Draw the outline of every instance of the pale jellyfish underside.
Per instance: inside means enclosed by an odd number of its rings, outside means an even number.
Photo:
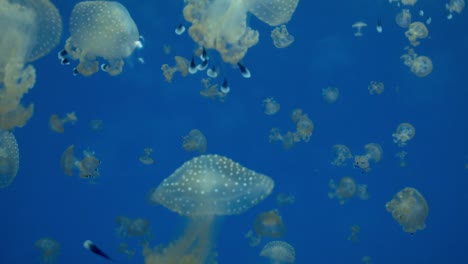
[[[85,1],[77,4],[73,9],[70,20],[70,30],[71,36],[67,40],[65,49],[72,58],[80,61],[76,71],[86,76],[92,75],[99,70],[99,64],[96,57],[101,57],[107,61],[105,70],[111,75],[118,75],[122,70],[124,63],[123,58],[130,56],[138,45],[139,37],[139,33],[136,25],[125,7],[119,3],[108,1]]]
[[[4,188],[8,186],[15,178],[17,174],[19,166],[19,152],[17,143],[15,137],[11,132],[0,130],[0,188]]]

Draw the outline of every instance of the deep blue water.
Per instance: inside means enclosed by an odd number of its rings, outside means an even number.
[[[434,65],[433,73],[423,78],[417,77],[399,60],[409,42],[393,19],[400,9],[384,0],[332,1],[301,1],[292,19],[286,26],[296,40],[289,48],[275,49],[269,36],[271,28],[254,17],[249,17],[249,26],[260,31],[260,42],[249,50],[243,61],[253,74],[252,79],[243,79],[237,71],[224,64],[223,68],[232,89],[224,103],[201,97],[201,74],[183,78],[177,73],[172,83],[166,83],[159,67],[164,63],[173,64],[173,55],[190,57],[196,45],[187,34],[180,36],[174,35],[174,26],[184,22],[182,14],[183,1],[158,1],[121,1],[128,9],[145,39],[144,48],[128,61],[122,74],[113,78],[102,71],[90,77],[72,76],[72,66],[61,66],[56,57],[69,35],[68,18],[76,1],[54,1],[64,20],[63,40],[50,54],[33,63],[37,71],[37,84],[22,100],[35,105],[35,114],[25,127],[14,130],[20,151],[20,168],[15,182],[0,191],[1,231],[0,263],[39,263],[39,254],[33,243],[42,237],[52,237],[62,244],[56,263],[106,263],[82,248],[83,240],[91,239],[121,263],[143,263],[142,248],[138,239],[122,239],[115,235],[114,217],[122,215],[132,218],[143,217],[151,221],[153,238],[150,245],[167,244],[183,233],[184,219],[163,207],[150,205],[147,194],[183,163],[196,155],[182,149],[182,137],[194,128],[200,129],[208,139],[207,152],[227,156],[249,168],[267,175],[275,180],[275,189],[267,199],[243,214],[218,220],[216,242],[219,263],[268,263],[258,255],[262,246],[273,239],[264,239],[259,247],[251,248],[243,235],[250,229],[257,214],[277,207],[275,198],[278,193],[293,193],[297,202],[279,209],[287,230],[283,239],[296,248],[296,263],[360,263],[363,256],[370,256],[373,263],[468,263],[467,193],[468,179],[467,102],[468,21],[466,10],[447,21],[444,1],[420,1],[411,9],[414,20],[425,21],[427,17],[433,17],[429,27],[430,38],[422,40],[416,51],[431,58]],[[412,235],[405,233],[385,209],[385,204],[400,190],[408,186],[418,189],[427,200],[429,211],[425,229]],[[97,183],[64,175],[60,166],[61,152],[72,143],[80,150],[91,149],[102,162]],[[378,142],[383,148],[383,159],[364,175],[349,165],[340,169],[329,164],[333,159],[332,145],[339,143],[347,145],[354,154],[362,154],[364,144]],[[294,108],[302,108],[316,125],[309,143],[301,142],[288,151],[279,143],[269,144],[268,133],[273,126],[285,131],[296,128],[289,116]],[[364,201],[355,198],[343,205],[328,198],[328,180],[338,181],[342,176],[350,176],[367,185],[371,199]],[[392,140],[392,133],[401,122],[410,122],[416,129],[416,135],[405,148],[409,166],[401,168],[394,156],[400,149]],[[79,121],[74,125],[67,124],[64,134],[53,133],[47,125],[51,114],[63,115],[72,111],[76,112]],[[282,105],[279,113],[270,117],[263,113],[262,99],[273,97]],[[340,88],[340,97],[334,105],[325,103],[320,93],[327,85]],[[146,167],[137,160],[145,147],[152,147],[155,164]],[[369,95],[367,87],[371,80],[384,82],[386,91],[379,95]],[[359,20],[368,22],[363,37],[355,38],[350,25]],[[116,246],[125,240],[137,253],[130,259],[118,252]],[[347,241],[352,223],[361,226],[358,243]],[[95,132],[89,129],[88,122],[93,119],[103,119],[103,130]],[[375,32],[375,24],[380,17],[385,31],[381,34]],[[170,55],[163,53],[164,44],[172,47]],[[145,64],[136,63],[136,56],[144,57]],[[424,19],[416,13],[421,9],[425,11]],[[215,51],[209,51],[214,58],[221,61]]]

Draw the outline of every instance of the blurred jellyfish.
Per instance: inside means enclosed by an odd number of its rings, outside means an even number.
[[[408,141],[412,139],[415,135],[415,130],[414,126],[409,123],[400,123],[395,132],[395,133],[392,134],[393,140],[394,144],[395,143],[400,147],[406,146]]]
[[[409,9],[402,9],[402,11],[397,14],[395,18],[396,22],[396,24],[403,28],[408,28],[411,23],[411,14]]]
[[[381,82],[371,81],[368,87],[369,94],[373,95],[374,94],[379,94],[383,93],[384,89],[384,84]]]
[[[290,35],[285,24],[274,28],[271,33],[271,37],[276,48],[285,48],[292,44],[295,41],[294,36]]]
[[[386,210],[391,213],[393,218],[401,225],[404,231],[412,234],[419,230],[423,230],[425,227],[425,219],[427,218],[429,209],[425,199],[419,191],[415,189],[410,187],[406,187],[397,193],[392,200],[386,203]]]
[[[408,162],[406,158],[407,154],[407,152],[405,151],[401,151],[395,154],[395,158],[399,159],[398,160],[398,163],[399,167],[406,167],[408,166]]]
[[[424,39],[428,37],[428,30],[424,23],[420,22],[414,22],[409,25],[409,29],[405,32],[405,35],[413,46],[417,46],[421,43],[417,40],[419,39]]]
[[[95,119],[96,120],[91,120],[89,123],[89,128],[93,131],[99,131],[103,129],[103,120]]]
[[[161,69],[165,78],[166,82],[172,82],[173,76],[176,72],[180,72],[183,77],[187,76],[190,63],[186,58],[180,56],[176,56],[174,57],[176,64],[172,67],[167,64],[162,64]]]
[[[280,109],[280,104],[275,101],[274,98],[270,97],[263,100],[263,104],[265,108],[264,113],[267,115],[273,115],[277,113]]]
[[[356,168],[360,168],[363,172],[367,172],[371,170],[370,163],[370,161],[374,161],[372,162],[377,163],[381,160],[383,153],[383,151],[380,145],[376,143],[369,143],[364,146],[366,154],[364,155],[356,155],[354,160],[354,164]]]
[[[128,244],[124,242],[120,242],[117,248],[117,252],[127,255],[128,259],[131,259],[135,254],[135,249],[129,249]]]
[[[146,264],[167,263],[210,263],[215,259],[214,250],[213,232],[214,216],[223,216],[243,213],[263,200],[270,194],[274,186],[273,180],[267,176],[248,169],[228,158],[217,155],[202,155],[186,162],[167,178],[154,190],[150,194],[150,201],[163,206],[179,214],[190,218],[183,237],[175,241],[165,248],[157,247],[152,251],[147,244],[143,252]]]
[[[369,195],[367,191],[367,186],[363,184],[357,184],[353,178],[349,177],[344,177],[340,179],[338,186],[335,183],[332,178],[329,182],[329,187],[332,191],[328,193],[328,198],[332,199],[336,198],[341,206],[344,204],[351,198],[356,196],[363,200],[368,199]]]
[[[192,129],[189,133],[189,134],[183,137],[183,147],[186,151],[190,152],[192,151],[196,151],[200,153],[204,153],[206,150],[207,146],[207,142],[206,138],[202,132],[200,130],[196,129]]]
[[[270,143],[278,141],[282,142],[284,149],[288,149],[292,148],[295,144],[295,143],[300,141],[300,137],[299,137],[298,133],[294,133],[289,131],[286,134],[282,135],[280,129],[278,128],[272,128],[269,133],[269,141]]]
[[[26,65],[27,62],[32,62],[49,53],[58,43],[60,39],[62,31],[62,22],[58,9],[48,0],[26,0],[18,1],[0,0],[0,23],[1,27],[0,56],[0,129],[10,130],[16,127],[23,127],[33,114],[33,104],[30,104],[25,108],[20,102],[24,94],[28,93],[34,86],[36,77],[36,73],[33,65]]]
[[[81,61],[75,71],[85,76],[90,76],[99,70],[98,56],[106,61],[101,68],[112,76],[120,74],[124,65],[123,59],[129,57],[137,47],[141,47],[140,36],[136,25],[125,7],[121,3],[110,1],[83,1],[74,6],[70,19],[70,28],[71,36],[67,39],[64,52],[63,53],[75,60]]]
[[[270,261],[270,263],[294,263],[295,261],[295,249],[289,244],[283,241],[272,241],[270,242],[264,246],[260,253],[260,256],[268,258]]]
[[[55,239],[47,237],[45,237],[36,241],[34,245],[40,252],[41,256],[40,257],[40,262],[43,263],[55,263],[57,259],[57,257],[60,252],[60,244]]]
[[[130,219],[124,216],[119,216],[114,219],[114,221],[117,226],[115,231],[117,236],[122,238],[131,237],[149,237],[151,232],[150,228],[150,224],[148,220],[143,218]]]
[[[352,224],[350,228],[351,233],[348,237],[347,240],[353,242],[359,242],[359,234],[361,230],[360,226],[356,224]]]
[[[139,161],[144,164],[146,165],[150,165],[154,163],[154,161],[152,157],[151,158],[151,154],[153,150],[153,149],[149,147],[145,147],[147,148],[144,148],[144,153],[143,155],[139,157]]]
[[[457,13],[461,13],[464,8],[465,4],[465,1],[463,0],[450,0],[450,2],[445,5],[446,9],[451,13],[455,12]]]
[[[340,167],[346,165],[346,160],[351,159],[352,159],[353,156],[352,156],[351,152],[348,147],[342,144],[334,144],[332,148],[334,153],[336,154],[336,158],[330,163],[334,166]]]
[[[100,176],[99,170],[100,160],[95,157],[95,153],[93,151],[89,151],[83,150],[83,159],[80,160],[75,157],[74,152],[74,145],[70,145],[63,153],[61,157],[61,165],[62,169],[66,175],[71,176],[73,175],[73,169],[79,169],[79,177],[89,179],[94,179]]]
[[[361,263],[366,264],[372,264],[372,258],[369,256],[365,256],[361,259]]]
[[[74,124],[77,120],[77,116],[76,118],[75,112],[70,112],[72,113],[67,113],[65,117],[61,118],[60,118],[56,115],[55,114],[50,117],[49,122],[49,126],[52,131],[59,133],[64,133],[64,126],[67,122],[68,123]]]
[[[411,6],[416,5],[414,4],[418,1],[416,0],[401,0],[401,3],[404,5],[409,5]]]
[[[432,72],[433,66],[432,62],[430,58],[426,56],[419,56],[415,53],[413,49],[408,49],[408,50],[407,54],[403,54],[400,58],[403,60],[405,65],[409,67],[410,67],[410,69],[416,76],[420,77],[424,77],[428,75]]]
[[[284,206],[289,204],[293,204],[295,201],[295,196],[291,194],[287,194],[289,195],[283,193],[279,193],[276,198],[276,202],[278,206]]]
[[[261,237],[256,235],[252,230],[249,230],[244,236],[245,238],[249,240],[249,246],[254,247],[255,247],[260,244],[261,240]]]
[[[285,226],[280,215],[279,214],[278,210],[274,209],[274,210],[263,212],[257,215],[254,222],[254,229],[256,234],[260,237],[271,237],[278,238],[284,236],[285,230]]]
[[[292,114],[291,117],[294,123],[296,123],[296,128],[297,128],[296,132],[302,141],[309,142],[311,136],[314,128],[314,125],[312,121],[308,116],[308,115],[302,112],[302,109],[295,109]]]
[[[362,32],[362,28],[366,27],[367,25],[367,24],[361,21],[359,21],[355,23],[352,26],[352,28],[356,30],[354,34],[354,36],[358,37],[363,36]]]
[[[222,102],[224,102],[225,98],[226,96],[227,98],[228,93],[221,91],[221,89],[218,84],[214,84],[212,85],[209,78],[207,79],[202,79],[202,82],[204,86],[204,89],[199,93],[204,97],[206,97],[212,99],[212,100],[217,99]]]
[[[322,89],[322,96],[324,100],[328,103],[333,103],[337,100],[339,96],[339,92],[338,88],[334,87],[328,87]]]
[[[0,130],[0,188],[5,188],[11,184],[16,177],[19,167],[19,151],[16,139],[13,133],[6,131]]]

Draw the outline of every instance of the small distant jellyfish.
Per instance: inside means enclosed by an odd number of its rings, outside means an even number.
[[[397,14],[395,18],[396,22],[396,24],[403,28],[408,28],[411,23],[411,14],[409,9],[402,9],[402,11]]]
[[[40,252],[41,256],[40,257],[40,262],[49,264],[54,263],[56,262],[58,255],[60,252],[60,246],[59,242],[52,238],[48,237],[44,237],[36,241],[34,245]]]
[[[393,139],[393,142],[397,144],[400,148],[406,146],[408,141],[412,139],[415,135],[415,130],[414,126],[409,123],[400,123],[396,130],[392,135]]]
[[[424,39],[428,37],[429,32],[425,24],[421,22],[414,22],[409,25],[409,29],[405,32],[405,36],[407,37],[410,42],[412,46],[417,46],[421,43],[417,40],[420,39]]]
[[[416,4],[417,0],[401,0],[401,2],[403,5],[407,5],[412,6]]]
[[[348,147],[342,144],[335,144],[332,148],[334,153],[336,154],[336,158],[330,163],[334,166],[340,167],[346,165],[346,160],[354,158],[353,157]]]
[[[167,64],[162,64],[161,69],[165,78],[166,82],[171,83],[173,78],[173,76],[176,72],[180,72],[183,78],[187,76],[189,71],[188,71],[190,63],[186,58],[180,56],[176,56],[174,57],[176,64],[172,67]]]
[[[93,131],[99,131],[103,129],[103,120],[96,119],[89,121],[89,128]]]
[[[64,126],[67,122],[68,123],[74,124],[77,120],[77,116],[76,118],[75,112],[70,112],[72,113],[67,113],[65,117],[61,118],[60,118],[56,115],[55,114],[50,117],[49,122],[49,126],[51,130],[57,133],[64,133]]]
[[[117,252],[127,255],[128,259],[131,259],[135,254],[135,249],[129,249],[128,244],[124,242],[120,242],[117,248]]]
[[[8,131],[0,130],[0,188],[5,188],[9,186],[13,181],[16,177],[18,172],[19,166],[19,150],[17,142],[15,137],[13,133]]]
[[[292,148],[295,144],[295,143],[300,141],[300,139],[297,133],[293,133],[289,131],[284,135],[283,136],[279,128],[272,128],[269,133],[269,141],[270,143],[278,141],[282,142],[284,149],[288,149]]]
[[[279,214],[278,210],[275,209],[270,211],[264,212],[257,215],[254,222],[254,229],[256,234],[260,237],[269,237],[278,238],[284,236],[285,230],[285,226],[280,215]]]
[[[412,72],[418,77],[424,77],[428,75],[432,72],[433,66],[432,62],[430,58],[426,56],[419,56],[415,53],[413,49],[408,49],[408,50],[407,54],[403,54],[400,58],[403,60],[405,65],[409,67]]]
[[[272,30],[271,35],[271,37],[276,48],[285,48],[292,44],[295,41],[294,36],[290,35],[285,24],[280,26],[276,27]]]
[[[205,136],[200,130],[196,129],[192,129],[189,133],[189,134],[183,137],[183,147],[186,151],[190,152],[192,151],[196,151],[200,153],[204,153],[206,151],[207,145],[207,141]]]
[[[463,11],[465,5],[465,1],[463,0],[450,0],[450,2],[445,5],[446,9],[451,13],[455,12],[459,14]]]
[[[296,123],[296,132],[302,141],[306,142],[310,142],[309,141],[314,129],[314,124],[307,114],[303,113],[301,109],[295,109],[292,114],[291,116],[294,123]]]
[[[398,166],[401,167],[406,167],[408,166],[408,162],[406,158],[407,154],[407,152],[405,151],[401,151],[395,154],[395,158],[399,159],[398,160]]]
[[[381,160],[383,153],[383,151],[380,145],[376,143],[370,143],[365,145],[365,150],[366,154],[364,155],[356,155],[354,161],[354,165],[356,168],[360,168],[363,172],[369,172],[371,169],[370,165],[370,161],[374,161],[372,162],[377,163]]]
[[[425,229],[425,221],[428,215],[428,211],[429,211],[427,203],[425,199],[419,191],[414,188],[406,187],[396,194],[392,200],[386,203],[386,210],[391,213],[393,218],[401,225],[404,231],[413,234],[417,231]]]
[[[271,96],[270,98],[263,99],[263,103],[265,108],[264,113],[267,115],[273,115],[277,113],[280,109],[280,104],[275,101]]]
[[[268,258],[272,264],[277,263],[294,263],[295,261],[295,249],[291,245],[286,242],[282,241],[272,241],[270,242],[264,246],[260,253],[260,256]]]
[[[360,226],[356,224],[352,224],[350,228],[351,233],[348,237],[347,240],[353,242],[359,242],[359,234],[361,230]]]
[[[358,37],[363,36],[362,32],[362,28],[366,27],[367,25],[367,24],[361,21],[359,21],[355,23],[352,26],[352,28],[356,30],[354,34],[354,36]]]
[[[276,204],[281,207],[289,204],[294,204],[295,202],[295,196],[291,194],[279,193],[276,198]]]
[[[120,74],[124,65],[124,59],[130,56],[136,48],[140,48],[142,45],[137,27],[126,8],[121,3],[110,1],[83,1],[75,5],[70,18],[70,27],[71,36],[66,40],[65,53],[73,59],[81,61],[76,68],[76,72],[88,77],[99,70],[99,63],[97,58],[99,57],[106,61],[100,68],[112,76]]]
[[[249,230],[244,236],[245,238],[249,240],[249,246],[251,247],[255,247],[259,245],[261,241],[261,237],[257,236],[252,230]]]
[[[368,87],[369,94],[373,95],[375,94],[379,94],[383,93],[384,89],[384,84],[381,82],[371,81]]]
[[[61,157],[61,165],[62,169],[66,175],[71,176],[73,175],[73,169],[78,169],[80,178],[90,179],[94,179],[100,176],[99,170],[100,160],[95,157],[95,153],[92,151],[83,150],[83,158],[80,160],[75,157],[74,152],[74,145],[70,145],[63,153]]]
[[[343,205],[353,197],[358,197],[362,200],[367,200],[369,196],[367,190],[367,186],[363,184],[357,184],[353,178],[348,176],[341,178],[337,186],[332,178],[329,182],[329,188],[332,190],[328,194],[329,199],[337,199],[340,205]]]
[[[139,157],[139,161],[143,164],[148,165],[150,165],[154,163],[153,157],[152,159],[151,154],[153,150],[153,149],[149,147],[145,147],[147,148],[144,148],[144,153],[143,155]]]
[[[339,89],[335,87],[329,87],[322,89],[322,96],[324,100],[328,103],[333,103],[338,99],[339,95]]]

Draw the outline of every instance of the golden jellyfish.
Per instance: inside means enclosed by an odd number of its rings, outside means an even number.
[[[408,141],[412,139],[415,135],[415,130],[414,126],[409,123],[404,122],[398,125],[397,129],[396,129],[395,133],[392,134],[393,140],[393,142],[397,144],[400,147],[406,146]]]
[[[62,22],[58,9],[48,0],[24,0],[20,1],[0,0],[0,16],[1,34],[2,41],[0,41],[0,129],[10,130],[16,127],[23,127],[32,116],[34,109],[33,104],[24,107],[20,102],[24,94],[28,93],[34,86],[36,78],[36,69],[31,65],[25,63],[34,61],[50,52],[58,43],[60,39],[62,31]]]
[[[417,46],[421,43],[417,40],[420,39],[424,39],[428,37],[428,30],[424,23],[420,22],[414,22],[410,24],[408,29],[405,33],[405,35],[413,46]]]
[[[224,62],[236,64],[244,57],[249,48],[257,44],[259,40],[259,32],[250,28],[247,24],[247,12],[250,12],[260,20],[271,26],[276,26],[287,23],[291,18],[297,6],[299,0],[249,0],[245,1],[237,0],[218,0],[214,1],[210,0],[185,0],[186,5],[183,10],[184,19],[191,23],[188,33],[197,44],[208,49],[215,49],[220,53]]]
[[[383,153],[383,151],[380,145],[376,143],[369,143],[364,146],[366,154],[364,155],[356,155],[355,158],[354,163],[355,167],[360,168],[363,172],[367,172],[371,170],[370,163],[370,161],[374,161],[372,162],[377,163],[381,160]]]
[[[271,37],[276,48],[285,48],[292,44],[295,41],[294,36],[290,35],[285,24],[274,28],[271,33]]]
[[[6,131],[0,130],[0,188],[4,188],[10,185],[16,177],[19,167],[19,151],[16,139],[13,133]]]
[[[344,204],[350,199],[357,196],[362,200],[366,200],[370,197],[367,191],[367,185],[363,184],[357,184],[353,178],[348,176],[341,178],[339,183],[337,186],[332,178],[329,182],[329,187],[332,191],[327,194],[330,199],[337,199],[340,205]]]
[[[196,151],[200,153],[204,153],[206,151],[207,145],[207,141],[205,136],[200,130],[196,129],[192,129],[189,133],[189,134],[183,137],[183,147],[186,151],[190,152],[192,151]]]
[[[176,64],[172,67],[167,64],[162,64],[161,69],[165,78],[166,82],[170,83],[171,81],[172,83],[173,76],[176,72],[180,72],[183,77],[187,76],[190,63],[186,58],[180,56],[176,56],[174,57]]]
[[[367,24],[361,21],[359,21],[355,23],[352,26],[352,28],[356,30],[354,34],[354,36],[358,37],[363,36],[362,32],[362,28],[367,27]]]
[[[336,158],[330,163],[334,166],[340,167],[346,165],[346,160],[351,159],[352,159],[353,156],[352,156],[351,152],[348,147],[342,144],[334,144],[332,148],[334,153],[336,154]]]
[[[294,123],[296,123],[296,132],[300,138],[302,140],[306,142],[310,142],[309,141],[314,129],[314,124],[307,114],[303,113],[301,109],[295,109],[292,114],[291,117]]]
[[[40,257],[40,262],[43,263],[49,263],[47,264],[55,263],[60,252],[60,246],[59,242],[52,238],[48,237],[44,237],[36,241],[34,245],[40,252],[41,256]]]
[[[251,170],[228,158],[218,155],[203,155],[187,161],[150,193],[150,201],[163,206],[172,211],[189,218],[183,236],[166,247],[159,246],[152,250],[146,245],[143,253],[146,264],[173,263],[211,263],[215,261],[215,257],[213,236],[215,216],[223,216],[241,214],[256,205],[269,196],[274,186],[274,181],[269,177]]]
[[[285,230],[285,226],[280,215],[279,214],[278,210],[275,209],[270,211],[264,212],[257,215],[254,222],[254,229],[256,234],[260,237],[271,237],[278,238],[284,236]]]
[[[393,218],[401,225],[404,231],[412,234],[419,230],[423,230],[425,227],[425,219],[427,218],[429,209],[427,203],[425,199],[419,191],[414,188],[406,187],[397,193],[392,200],[386,203],[386,210],[391,213]]]
[[[328,103],[333,103],[338,99],[339,95],[339,89],[335,87],[328,87],[322,89],[322,96],[324,100]]]
[[[351,233],[348,237],[347,240],[353,242],[358,242],[359,240],[359,234],[361,230],[360,226],[356,224],[352,224],[350,228]]]
[[[450,2],[445,5],[446,9],[451,13],[455,12],[457,13],[461,13],[464,8],[465,4],[465,1],[463,0],[450,0]]]
[[[409,9],[402,9],[401,12],[398,13],[395,18],[396,22],[396,24],[403,28],[408,28],[411,23],[411,14]]]
[[[416,4],[417,0],[401,0],[401,2],[403,5],[407,5],[412,6]]]
[[[66,175],[71,176],[73,175],[73,169],[78,169],[80,178],[92,179],[96,178],[100,175],[99,170],[100,160],[96,158],[94,152],[85,150],[83,152],[83,158],[80,160],[74,156],[74,145],[70,145],[62,154],[61,159],[61,165],[62,169]]]
[[[144,155],[140,156],[139,159],[139,160],[142,164],[149,165],[153,164],[154,162],[153,157],[152,159],[151,154],[153,150],[153,149],[149,147],[145,148],[144,149]]]
[[[264,113],[267,115],[273,115],[277,113],[280,109],[280,104],[274,100],[275,99],[271,97],[263,100],[263,104],[265,108]]]
[[[410,69],[416,76],[420,77],[424,77],[428,75],[432,72],[433,66],[432,62],[430,58],[426,56],[420,56],[414,52],[414,50],[410,48],[407,53],[402,55],[401,58],[406,66],[410,67]]]
[[[124,65],[124,59],[130,56],[136,48],[141,47],[140,36],[136,25],[126,8],[121,3],[110,1],[83,1],[74,6],[70,19],[70,30],[71,36],[67,39],[64,51],[61,52],[65,57],[68,56],[75,60],[80,60],[79,64],[76,69],[77,72],[85,76],[89,76],[95,73],[99,70],[98,56],[106,61],[100,68],[112,76],[120,74]]]
[[[77,120],[77,116],[76,118],[75,112],[70,112],[72,113],[67,113],[65,117],[61,118],[56,115],[55,114],[50,117],[49,122],[49,126],[52,131],[59,133],[64,133],[64,126],[67,122],[68,123],[74,124]]]
[[[270,263],[294,263],[295,261],[295,248],[288,243],[283,241],[271,241],[264,246],[260,253],[260,256],[270,259]]]
[[[381,82],[371,81],[368,87],[369,94],[373,95],[375,94],[379,94],[383,93],[384,89],[384,84]]]

